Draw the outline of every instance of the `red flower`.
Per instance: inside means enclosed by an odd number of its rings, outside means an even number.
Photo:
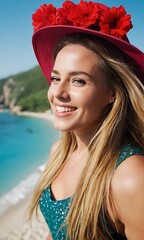
[[[132,24],[131,19],[131,15],[126,15],[126,11],[123,6],[121,6],[118,8],[115,7],[109,8],[105,11],[104,12],[101,18],[100,27],[101,28],[101,32],[106,33],[110,35],[112,35],[119,38],[123,38],[124,35],[133,27]]]
[[[99,13],[100,9],[99,8],[99,4],[92,2],[93,1],[86,2],[82,0],[81,0],[79,4],[75,5],[74,11],[71,11],[71,12],[68,17],[69,21],[73,23],[71,24],[75,26],[88,27],[96,23],[99,18]]]
[[[46,4],[41,5],[32,16],[34,31],[41,28],[48,26],[57,25],[69,25],[82,27],[86,28],[90,28],[96,31],[100,31],[102,32],[116,37],[125,40],[126,34],[133,26],[131,20],[131,15],[126,14],[126,11],[123,6],[117,8],[115,7],[109,8],[102,4],[91,1],[93,0],[88,1],[82,0],[77,4],[75,4],[69,0],[65,0],[61,8],[56,8],[51,4],[46,5]]]
[[[56,21],[56,8],[51,4],[45,5],[47,4],[42,4],[44,5],[41,5],[39,9],[37,9],[35,13],[32,16],[33,23],[32,21],[32,23],[34,27],[34,31],[35,31],[43,27],[51,25],[55,25]]]
[[[56,21],[58,25],[71,25],[73,24],[69,21],[68,16],[71,15],[71,14],[74,10],[75,6],[76,6],[73,2],[69,1],[68,2],[67,0],[63,3],[62,8],[58,8],[57,11],[57,16]]]

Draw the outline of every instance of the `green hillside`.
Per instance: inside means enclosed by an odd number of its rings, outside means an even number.
[[[12,76],[9,78],[2,79],[0,82],[0,95],[3,95],[5,99],[5,96],[4,89],[7,88],[7,92],[9,92],[8,101],[10,106],[13,100],[15,106],[21,106],[22,110],[25,111],[41,112],[49,109],[50,105],[47,99],[47,93],[49,86],[49,85],[41,71],[39,67],[38,66],[26,72],[25,72]]]

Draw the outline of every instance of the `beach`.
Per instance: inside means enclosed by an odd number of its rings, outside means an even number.
[[[23,200],[19,201],[19,203],[11,207],[1,216],[0,221],[0,240],[46,240],[47,237],[49,232],[44,220],[39,210],[39,214],[40,222],[35,218],[37,217],[33,217],[32,226],[31,225],[26,216],[28,207],[31,200],[32,193],[28,194]]]
[[[30,223],[27,218],[27,210],[31,200],[33,191],[38,179],[44,168],[42,165],[41,169],[38,169],[37,172],[32,175],[31,174],[31,178],[27,179],[27,186],[30,180],[31,185],[26,193],[27,194],[21,194],[19,201],[17,201],[12,205],[9,206],[0,216],[0,240],[46,240],[49,233],[49,232],[48,228],[40,211],[39,212],[39,217],[40,221],[37,220],[36,216],[33,217],[32,225],[31,227]],[[21,115],[27,117],[35,117],[39,118],[46,119],[49,121],[53,121],[53,116],[50,110],[49,111],[42,113],[22,112],[18,112],[17,115]],[[8,199],[11,196],[7,196]]]
[[[44,112],[34,112],[24,111],[20,111],[14,110],[14,114],[21,116],[36,117],[43,119],[45,119],[49,121],[53,121],[53,115],[51,110],[48,110]]]

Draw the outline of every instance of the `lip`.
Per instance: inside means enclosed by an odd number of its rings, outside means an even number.
[[[76,107],[68,105],[58,104],[54,104],[54,112],[56,116],[60,116],[63,117],[72,115],[77,109]],[[63,111],[63,108],[67,110],[65,111]],[[62,109],[59,109],[60,108]]]

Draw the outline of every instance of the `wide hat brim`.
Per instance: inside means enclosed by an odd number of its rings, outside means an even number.
[[[104,39],[110,42],[115,45],[119,48],[125,53],[135,62],[137,66],[136,66],[139,71],[139,72],[144,73],[144,53],[137,48],[131,44],[125,41],[110,35],[90,29],[72,26],[66,25],[53,25],[55,26],[50,26],[42,28],[38,30],[33,34],[32,41],[34,51],[39,64],[47,80],[50,82],[51,71],[53,67],[53,52],[55,47],[60,40],[61,39],[65,36],[69,34],[76,33],[85,33],[93,35]]]

